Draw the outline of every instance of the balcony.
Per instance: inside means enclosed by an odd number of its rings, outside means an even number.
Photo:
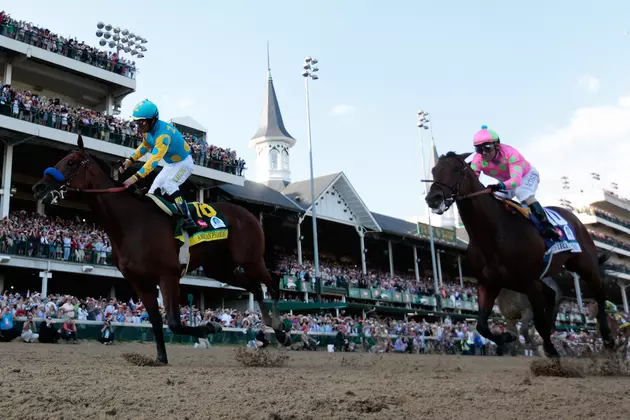
[[[33,108],[26,112],[24,105],[19,102],[12,102],[0,93],[0,136],[12,138],[11,131],[42,138],[69,145],[76,145],[77,133],[82,132],[87,148],[114,156],[123,157],[129,156],[134,148],[140,143],[141,139],[137,136],[126,134],[125,122],[114,117],[106,116],[87,110],[71,110],[67,113],[65,125],[62,114],[53,116],[53,112]],[[193,176],[241,186],[245,185],[242,174],[244,163],[231,162],[197,154],[192,156],[197,166]],[[140,160],[146,161],[146,156]]]
[[[135,81],[136,69],[135,64],[123,60],[113,59],[110,53],[48,32],[48,33],[38,30],[19,29],[16,22],[10,19],[0,24],[0,47],[10,51],[16,52],[29,58],[40,60],[61,67],[124,86],[131,87],[135,90]]]

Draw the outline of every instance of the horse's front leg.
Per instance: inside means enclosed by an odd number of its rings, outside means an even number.
[[[163,322],[159,308],[157,287],[153,284],[145,284],[140,282],[129,280],[129,281],[141,300],[149,316],[157,348],[157,360],[164,364],[168,364],[167,353],[166,353],[164,337]]]
[[[192,336],[198,338],[206,338],[207,334],[212,334],[221,332],[222,328],[218,323],[210,322],[205,326],[198,326],[194,327],[182,325],[179,302],[180,300],[179,277],[175,275],[173,276],[163,276],[160,280],[160,285],[162,293],[163,302],[167,315],[167,324],[170,330],[175,334]]]
[[[488,325],[488,319],[492,312],[495,300],[499,293],[501,288],[497,286],[486,284],[478,284],[478,295],[479,317],[477,325],[478,332],[484,337],[494,342],[499,348],[504,344],[516,340],[515,334],[506,332],[507,333],[497,334],[492,333]]]
[[[560,356],[557,350],[551,340],[551,327],[549,324],[549,318],[546,312],[546,304],[544,292],[541,288],[546,287],[542,282],[534,282],[527,294],[533,311],[535,327],[543,340],[543,346],[546,356],[555,358]]]

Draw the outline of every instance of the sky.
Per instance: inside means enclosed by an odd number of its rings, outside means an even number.
[[[255,152],[246,147],[257,128],[266,86],[266,42],[270,43],[272,75],[287,130],[298,142],[291,152],[292,181],[309,178],[304,81],[300,71],[305,55],[319,59],[319,80],[310,83],[310,99],[315,176],[343,171],[370,210],[405,219],[426,214],[420,144],[415,115],[420,108],[430,113],[438,153],[472,151],[472,135],[484,124],[498,132],[503,142],[517,148],[542,175],[537,196],[543,205],[552,204],[561,196],[561,175],[569,176],[572,192],[591,185],[590,172],[600,173],[603,187],[617,181],[621,195],[630,196],[630,183],[626,178],[630,148],[630,37],[630,2],[570,0],[514,2],[496,1],[462,1],[438,2],[416,1],[244,1],[220,2],[187,0],[176,4],[162,0],[93,2],[65,1],[63,8],[53,1],[12,2],[4,6],[14,18],[27,20],[65,36],[74,36],[97,46],[96,23],[100,21],[127,28],[148,39],[146,57],[138,62],[137,91],[124,99],[121,117],[127,117],[137,102],[148,97],[160,107],[162,120],[189,115],[208,129],[208,142],[233,149],[247,161],[249,180],[255,177]],[[424,130],[425,158],[429,160],[428,132]]]

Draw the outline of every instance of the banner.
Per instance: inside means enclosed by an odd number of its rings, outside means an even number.
[[[456,243],[456,235],[454,229],[450,229],[439,227],[432,226],[435,240],[439,240],[447,242]],[[423,236],[430,237],[429,225],[418,222],[417,227],[418,234]]]

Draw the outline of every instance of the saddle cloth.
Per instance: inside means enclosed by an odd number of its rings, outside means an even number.
[[[190,237],[190,247],[200,243],[227,239],[228,235],[228,226],[224,217],[217,212],[215,208],[205,203],[192,202],[187,204],[191,215],[196,222],[197,228],[187,230]],[[174,237],[179,241],[184,243],[184,238],[182,228],[184,220],[179,210],[175,205],[159,195],[150,194],[146,194],[161,210],[171,217],[175,216],[175,222]]]
[[[556,229],[560,235],[560,239],[556,241],[544,238],[546,250],[544,258],[543,270],[539,278],[543,278],[549,269],[553,256],[556,254],[565,252],[578,253],[582,252],[581,247],[575,236],[574,230],[564,217],[552,209],[544,208],[547,218]],[[504,200],[506,208],[514,210],[530,220],[538,230],[542,234],[542,224],[534,214],[525,206],[510,200]]]

